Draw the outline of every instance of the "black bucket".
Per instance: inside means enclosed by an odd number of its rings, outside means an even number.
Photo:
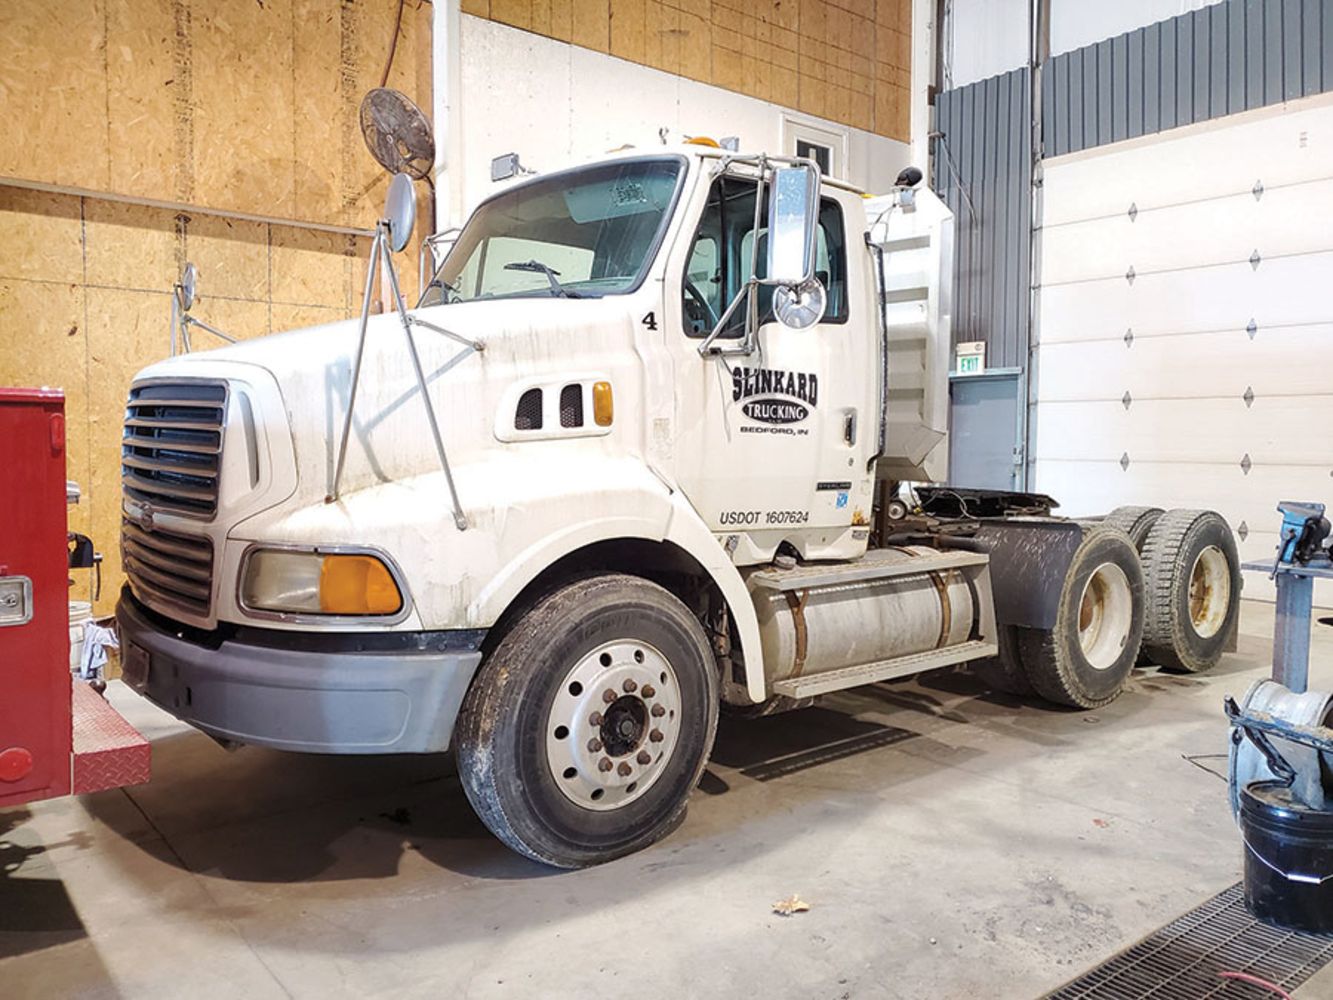
[[[1244,897],[1247,909],[1258,919],[1290,929],[1312,933],[1333,933],[1333,812],[1312,810],[1295,799],[1291,789],[1274,780],[1249,784],[1241,794],[1240,825],[1245,844]]]

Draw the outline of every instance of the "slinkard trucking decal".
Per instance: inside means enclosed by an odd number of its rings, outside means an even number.
[[[737,368],[732,370],[733,384],[733,401],[745,401],[741,408],[743,413],[751,419],[771,426],[764,427],[742,426],[741,432],[764,433],[808,434],[807,429],[788,426],[803,422],[817,404],[818,382],[815,373],[803,373],[761,368]]]

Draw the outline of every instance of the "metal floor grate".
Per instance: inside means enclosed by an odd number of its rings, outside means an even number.
[[[1234,1000],[1273,1000],[1272,992],[1247,983],[1220,978],[1221,971],[1245,972],[1292,991],[1333,959],[1333,937],[1285,931],[1257,921],[1244,909],[1242,887],[1238,883],[1163,927],[1136,944],[1049,995],[1047,1000]]]

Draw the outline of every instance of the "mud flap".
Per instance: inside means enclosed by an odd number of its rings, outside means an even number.
[[[1047,630],[1055,626],[1061,592],[1075,554],[1083,541],[1083,527],[1074,521],[1032,518],[983,521],[973,540],[990,556],[991,579],[997,623]]]

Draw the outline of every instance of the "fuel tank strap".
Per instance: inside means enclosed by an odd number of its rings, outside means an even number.
[[[808,654],[808,631],[804,613],[805,602],[808,596],[808,590],[797,591],[789,590],[784,593],[791,611],[795,641],[793,676],[798,676],[803,672]]]

